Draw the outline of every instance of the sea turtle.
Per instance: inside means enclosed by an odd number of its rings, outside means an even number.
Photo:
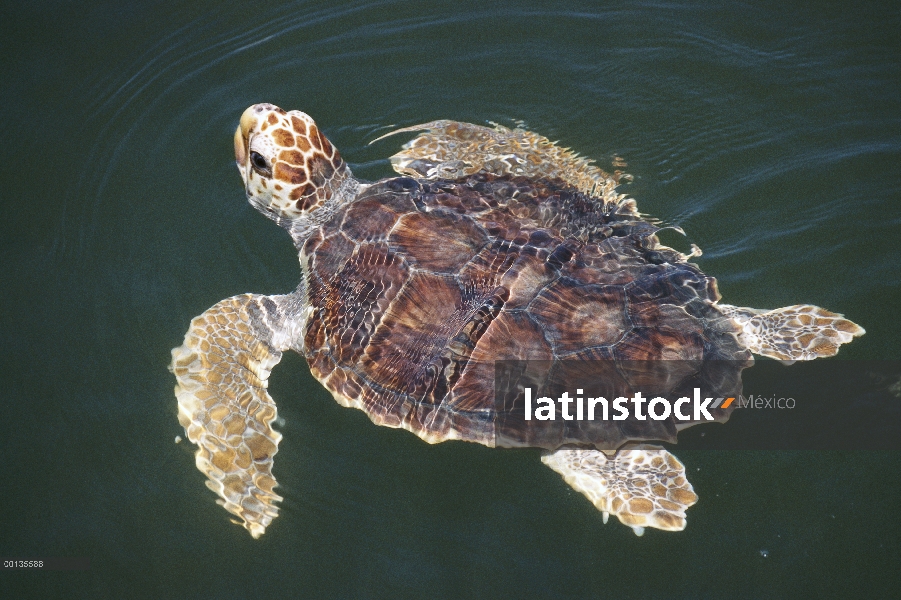
[[[256,539],[277,515],[276,483],[271,470],[281,435],[272,428],[277,409],[267,390],[267,379],[286,349],[304,355],[312,372],[341,405],[362,409],[376,424],[407,429],[430,443],[456,439],[492,445],[544,445],[544,461],[607,516],[611,512],[641,535],[646,527],[681,531],[685,526],[685,510],[698,500],[678,460],[662,448],[641,443],[650,440],[675,441],[676,423],[657,421],[544,437],[520,423],[501,434],[495,394],[495,361],[525,359],[581,363],[596,359],[607,362],[618,377],[632,360],[683,359],[697,364],[716,357],[739,365],[721,379],[731,379],[757,354],[789,362],[831,355],[864,330],[841,316],[807,304],[765,311],[721,305],[715,283],[683,254],[661,244],[655,235],[663,226],[640,215],[634,201],[617,192],[621,172],[610,174],[541,136],[524,130],[440,120],[399,131],[424,131],[391,160],[399,176],[368,184],[355,179],[344,160],[307,114],[258,103],[244,111],[234,138],[236,160],[250,204],[289,232],[299,253],[302,280],[296,290],[286,295],[239,295],[219,302],[192,321],[183,345],[171,351],[179,418],[190,440],[199,446],[195,461],[224,506]]]

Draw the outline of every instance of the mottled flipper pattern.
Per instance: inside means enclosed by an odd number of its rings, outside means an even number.
[[[684,466],[671,454],[659,446],[639,444],[625,445],[613,457],[595,449],[563,448],[542,456],[542,461],[551,468],[561,474],[566,482],[583,494],[603,513],[605,523],[609,513],[615,514],[621,522],[633,528],[637,535],[643,535],[645,526],[670,531],[681,531],[686,527],[685,511],[699,499],[685,476]]]
[[[283,499],[272,490],[277,485],[272,473],[273,459],[282,436],[270,426],[276,417],[276,407],[266,388],[270,370],[280,361],[285,344],[278,341],[270,330],[268,321],[278,313],[278,302],[285,297],[254,296],[247,294],[223,300],[193,320],[182,345],[172,350],[172,369],[177,379],[176,392],[180,419],[189,440],[197,445],[196,462],[198,469],[208,477],[207,486],[220,496],[219,502],[257,539],[278,513],[274,503]]]
[[[799,360],[811,360],[835,355],[842,344],[849,342],[865,333],[864,329],[843,316],[812,305],[796,305],[768,311],[718,304],[719,309],[742,327],[741,341],[752,353],[777,359],[789,364]]]
[[[403,146],[402,151],[391,157],[392,167],[399,173],[415,177],[457,179],[480,172],[536,178],[561,179],[588,195],[602,197],[608,202],[618,202],[626,197],[614,191],[620,180],[630,178],[617,169],[612,175],[593,165],[593,161],[557,145],[544,136],[518,128],[512,130],[496,124],[493,128],[447,120],[439,120],[394,131],[377,139],[398,133],[421,131],[425,132]],[[613,166],[620,167],[626,165],[617,159]]]

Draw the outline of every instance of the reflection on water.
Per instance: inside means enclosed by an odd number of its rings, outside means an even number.
[[[897,481],[884,475],[899,467],[893,454],[679,452],[700,498],[683,533],[634,535],[603,526],[595,510],[540,464],[532,450],[498,451],[462,444],[426,445],[406,433],[374,427],[360,414],[337,407],[296,357],[286,357],[272,377],[271,392],[284,419],[283,461],[276,467],[285,517],[259,542],[224,521],[179,435],[167,351],[181,339],[190,318],[224,297],[243,292],[280,293],[296,287],[297,258],[288,238],[244,203],[231,152],[231,134],[244,107],[263,100],[311,113],[362,179],[386,177],[401,138],[366,144],[389,129],[441,118],[510,125],[516,121],[606,165],[615,154],[627,160],[639,209],[686,230],[670,243],[701,246],[703,271],[717,277],[726,302],[766,308],[809,302],[845,313],[869,332],[841,353],[848,358],[897,358],[897,246],[899,173],[899,14],[889,6],[713,5],[496,3],[465,10],[453,3],[386,2],[290,3],[270,7],[194,2],[164,11],[159,5],[23,5],[4,13],[2,182],[3,288],[8,299],[0,320],[6,398],[3,541],[3,555],[90,556],[90,572],[38,578],[0,577],[5,598],[84,588],[91,597],[139,591],[148,596],[239,596],[271,592],[351,596],[594,596],[603,590],[615,596],[846,595],[869,587],[886,596],[898,561]]]

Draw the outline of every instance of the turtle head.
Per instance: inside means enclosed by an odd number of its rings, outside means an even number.
[[[248,108],[242,115],[234,139],[236,163],[242,177],[249,202],[268,217],[277,220],[284,219],[293,220],[317,210],[338,193],[342,184],[351,177],[350,171],[338,152],[320,131],[313,120],[301,111],[287,111],[270,104],[257,104]]]

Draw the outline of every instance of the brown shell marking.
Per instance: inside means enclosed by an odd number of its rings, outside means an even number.
[[[436,380],[436,373],[444,368],[440,360],[451,338],[459,333],[466,324],[475,308],[471,303],[465,303],[459,285],[452,279],[429,273],[415,273],[410,276],[402,292],[390,306],[366,350],[360,366],[363,372],[381,385],[398,392],[405,392],[417,399],[429,393]]]
[[[399,218],[397,214],[376,199],[369,199],[356,202],[349,206],[345,212],[341,229],[346,236],[356,242],[385,241]]]
[[[399,224],[390,237],[390,244],[408,256],[412,264],[422,269],[437,273],[456,273],[488,242],[488,237],[482,228],[470,218],[453,213],[441,211],[426,213],[412,213],[403,216]]]
[[[309,301],[316,308],[307,325],[306,351],[313,374],[345,405],[361,408],[378,424],[403,427],[431,442],[460,438],[493,445],[494,361],[506,359],[611,358],[647,358],[668,352],[693,358],[703,354],[705,342],[720,334],[711,331],[705,319],[715,322],[716,312],[698,318],[701,308],[684,309],[692,303],[708,305],[708,278],[673,252],[669,265],[647,262],[650,230],[624,225],[637,233],[587,243],[559,235],[564,226],[541,202],[559,203],[568,193],[548,182],[530,190],[527,183],[476,176],[462,182],[431,184],[400,179],[378,183],[314,234],[304,249],[310,275]],[[720,336],[712,343],[744,357],[733,337]],[[659,439],[670,439],[673,433],[661,425]],[[673,329],[665,327],[674,316]]]
[[[383,319],[388,308],[408,279],[407,267],[402,260],[388,250],[387,246],[382,244],[360,246],[334,278],[331,285],[326,288],[324,329],[332,333],[328,342],[333,349],[334,358],[341,363],[354,364],[360,359],[364,351],[372,348],[375,342],[372,338],[376,327]]]
[[[619,342],[631,327],[625,307],[625,291],[619,286],[585,285],[574,279],[560,278],[541,292],[530,305],[529,310],[542,326],[546,336],[553,341],[560,355],[576,352],[592,346],[612,346]]]

